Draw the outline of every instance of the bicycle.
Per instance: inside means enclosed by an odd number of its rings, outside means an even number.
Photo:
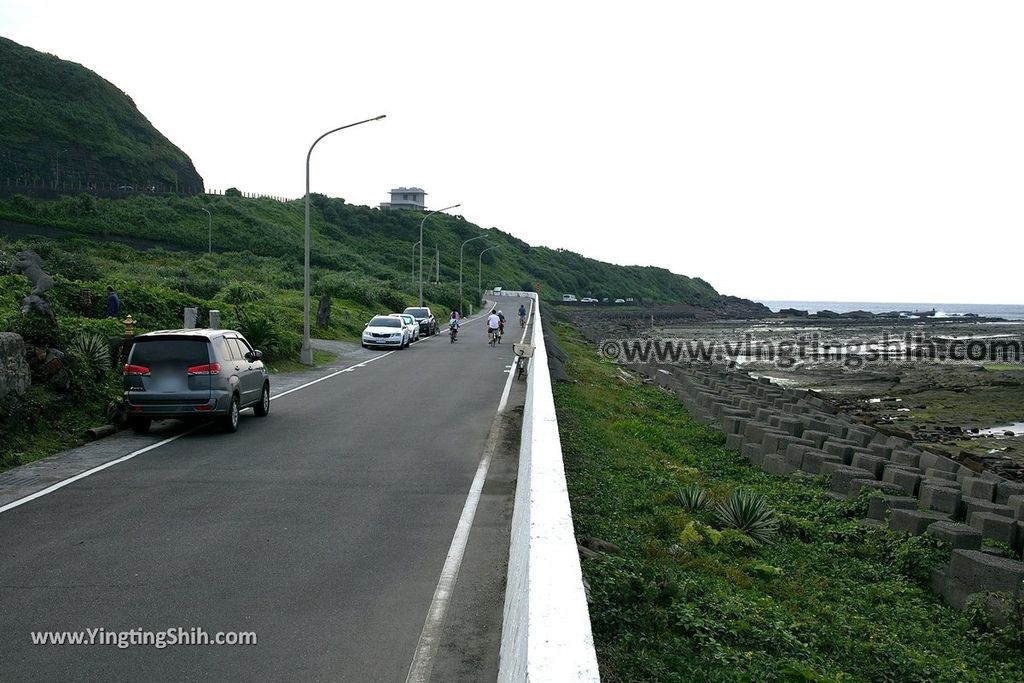
[[[519,320],[521,328],[526,326],[526,315],[524,314],[519,316]]]
[[[493,347],[499,342],[500,338],[500,333],[499,329],[495,328],[488,328],[489,338],[489,345]]]
[[[458,332],[458,326],[453,324],[450,327],[450,343],[454,343],[456,341]]]

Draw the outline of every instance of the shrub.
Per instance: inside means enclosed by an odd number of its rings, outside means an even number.
[[[719,522],[726,528],[731,528],[746,533],[750,538],[759,543],[768,543],[778,530],[778,520],[773,509],[769,507],[767,500],[763,495],[749,491],[736,490],[716,509]]]
[[[90,370],[96,379],[100,379],[111,367],[111,362],[108,343],[106,339],[97,334],[83,333],[73,338],[67,350],[78,359],[86,369]]]
[[[676,498],[681,507],[688,512],[698,512],[704,509],[708,503],[708,498],[704,489],[695,484],[690,484],[679,489],[676,494]]]

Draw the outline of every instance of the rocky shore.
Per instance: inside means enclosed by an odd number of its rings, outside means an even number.
[[[957,350],[1013,350],[1013,344],[1024,345],[1024,323],[976,317],[938,318],[926,315],[916,318],[896,314],[771,315],[729,320],[710,316],[686,318],[695,312],[673,308],[624,312],[575,310],[564,313],[593,342],[610,339],[658,339],[682,346],[739,350],[714,359],[784,387],[810,390],[856,422],[910,442],[927,451],[943,455],[975,471],[987,470],[1012,480],[1024,481],[1024,363],[1010,359],[953,360]],[[924,349],[929,352],[915,358],[916,351]]]

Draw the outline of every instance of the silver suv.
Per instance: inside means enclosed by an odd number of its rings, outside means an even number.
[[[238,428],[240,410],[253,407],[255,415],[262,417],[268,415],[270,404],[270,382],[260,351],[254,349],[240,333],[232,330],[189,329],[156,331],[136,337],[123,370],[124,402],[132,429],[137,433],[147,433],[153,419],[175,418],[179,419],[216,418],[227,432],[235,432]]]

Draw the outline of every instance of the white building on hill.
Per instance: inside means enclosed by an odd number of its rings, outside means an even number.
[[[415,210],[422,211],[426,209],[425,202],[425,195],[427,194],[423,189],[416,187],[398,187],[390,190],[391,202],[384,202],[380,204],[380,209],[394,209]]]

